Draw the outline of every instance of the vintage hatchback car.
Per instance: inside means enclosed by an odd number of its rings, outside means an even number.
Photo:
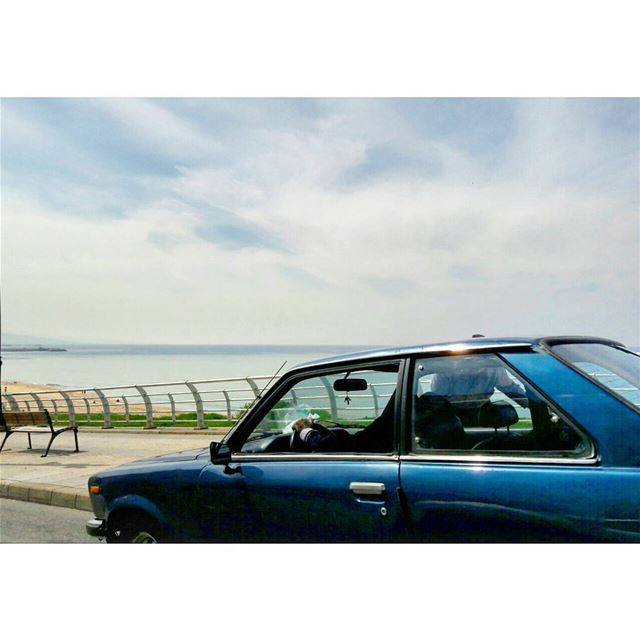
[[[640,355],[614,341],[583,337],[548,337],[532,339],[473,339],[461,342],[364,352],[303,364],[287,372],[242,418],[221,443],[211,443],[210,449],[163,456],[100,472],[88,480],[95,517],[87,525],[88,532],[114,542],[201,541],[640,541]]]

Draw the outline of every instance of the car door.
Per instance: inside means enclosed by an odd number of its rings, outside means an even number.
[[[244,481],[243,490],[246,494],[253,525],[248,539],[264,541],[312,541],[321,542],[344,541],[386,541],[396,536],[401,525],[397,496],[398,480],[398,460],[383,460],[366,457],[360,458],[300,459],[252,460],[238,456],[236,460]]]
[[[423,541],[519,541],[640,540],[640,476],[637,463],[638,414],[544,353],[494,355],[486,353],[471,364],[506,370],[510,384],[502,374],[483,374],[484,381],[496,382],[502,377],[503,386],[510,396],[496,388],[481,390],[482,384],[464,381],[456,394],[450,375],[461,374],[452,356],[416,360],[413,370],[412,410],[407,412],[405,449],[401,458],[401,485],[415,539]],[[439,403],[426,421],[420,414],[419,405]],[[625,437],[634,439],[634,446],[619,446]],[[473,402],[484,408],[474,414]],[[522,391],[517,404],[516,384]],[[589,425],[590,433],[576,425]]]
[[[292,376],[279,385],[245,422],[245,431],[235,443],[231,462],[225,471],[213,464],[202,471],[199,484],[203,498],[202,513],[206,521],[203,525],[215,539],[217,533],[225,539],[252,541],[383,541],[396,538],[405,527],[398,499],[399,477],[399,459],[396,443],[398,408],[395,401],[401,362],[373,362],[357,367],[332,367]],[[290,449],[291,434],[287,427],[294,419],[314,415],[340,424],[329,428],[341,433],[344,441],[336,451],[296,451]],[[391,439],[386,451],[360,445],[366,438],[351,439],[357,434],[363,435],[367,425],[386,419]],[[367,389],[356,393],[335,392],[333,381],[349,376],[367,380]]]

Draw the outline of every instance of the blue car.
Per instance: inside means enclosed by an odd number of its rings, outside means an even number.
[[[459,342],[363,352],[303,364],[285,373],[220,442],[212,442],[209,449],[168,455],[101,472],[89,478],[89,492],[95,516],[87,525],[88,533],[115,542],[327,542],[440,541],[447,542],[640,541],[640,356],[616,341],[586,337],[560,337],[492,339],[477,337]]]

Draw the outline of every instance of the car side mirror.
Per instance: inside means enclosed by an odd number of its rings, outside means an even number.
[[[343,391],[347,392],[364,391],[368,389],[368,384],[366,379],[356,378],[342,378],[334,381],[333,386],[334,391]]]
[[[231,451],[229,446],[220,442],[210,442],[210,456],[212,464],[217,465],[228,465],[231,461]]]

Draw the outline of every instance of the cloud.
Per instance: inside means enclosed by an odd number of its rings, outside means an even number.
[[[264,248],[276,248],[272,239],[267,235],[262,233],[257,229],[245,224],[232,222],[228,223],[211,223],[206,221],[194,228],[194,234],[198,237],[210,243],[219,245],[232,250],[236,249],[257,247]]]
[[[409,278],[395,277],[368,277],[363,279],[363,282],[369,286],[375,291],[381,295],[396,298],[400,295],[404,295],[411,294],[415,289],[415,281]]]
[[[478,332],[485,334],[562,333],[601,334],[640,344],[640,234],[638,180],[639,101],[635,100],[213,100],[2,101],[3,319],[8,331],[67,338],[150,342],[397,343],[456,338]],[[30,313],[30,300],[39,299],[51,310],[47,319]]]
[[[303,269],[292,267],[282,263],[279,267],[279,271],[289,283],[300,288],[304,288],[306,291],[313,292],[326,286],[325,282],[319,277],[314,275]]]

